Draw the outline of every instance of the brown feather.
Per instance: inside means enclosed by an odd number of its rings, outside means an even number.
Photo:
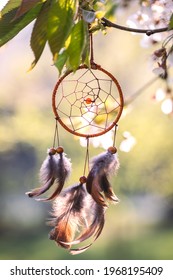
[[[95,236],[94,242],[97,239],[101,233],[104,226],[105,220],[105,216],[104,216],[106,208],[103,207],[99,205],[94,202],[92,206],[93,206],[93,217],[92,222],[89,226],[79,237],[75,239],[76,244],[84,241],[92,236]]]
[[[90,248],[88,247],[91,247],[93,243],[90,243],[89,245],[82,247],[74,249],[70,249],[70,253],[73,255],[76,255],[84,252],[88,249]]]
[[[68,223],[67,223],[62,220],[60,220],[53,230],[49,233],[49,237],[52,241],[53,240],[59,245],[67,249],[71,248],[70,247],[70,245],[64,243],[69,243],[73,240],[74,236],[74,232],[72,226]]]
[[[64,245],[68,245],[70,246],[78,244],[88,239],[92,236],[95,236],[94,240],[88,245],[87,245],[83,247],[72,249],[70,249],[70,253],[73,255],[79,254],[85,251],[91,247],[96,240],[100,235],[103,229],[105,221],[104,215],[105,209],[102,207],[98,205],[96,206],[101,208],[100,209],[99,211],[96,211],[96,215],[91,225],[76,239],[72,242],[68,244],[64,244]]]
[[[25,193],[30,197],[33,197],[38,196],[44,193],[51,187],[54,182],[54,178],[50,178],[42,187],[34,189],[33,191]]]
[[[51,187],[54,182],[55,179],[53,177],[53,157],[52,155],[48,155],[46,159],[44,161],[41,167],[40,172],[40,179],[42,186],[31,191],[26,193],[29,197],[33,197],[38,196],[44,193]]]
[[[62,190],[66,180],[68,177],[71,170],[68,168],[71,168],[71,164],[68,159],[61,154],[59,154],[59,158],[55,165],[53,174],[54,178],[55,191],[53,193],[50,197],[46,198],[37,199],[37,200],[44,201],[48,201],[53,199],[57,196],[59,195]],[[57,156],[58,156],[58,155],[54,155]]]
[[[103,194],[100,192],[103,192],[103,190],[100,186],[99,178],[98,177],[100,176],[96,176],[93,180],[92,185],[91,194],[94,200],[100,205],[104,207],[104,206],[107,207],[107,205],[104,198]]]
[[[95,202],[92,198],[86,191],[85,187],[81,184],[76,186],[70,187],[63,191],[55,200],[53,206],[53,218],[49,224],[55,228],[50,232],[50,239],[55,240],[58,244],[67,249],[69,249],[72,254],[77,254],[87,250],[100,235],[104,226],[105,220],[104,214],[105,214],[106,207],[101,206]],[[71,249],[71,246],[78,244],[93,236],[94,238],[93,242],[86,246],[76,249]],[[79,229],[81,233],[76,237],[75,237]]]
[[[112,154],[109,150],[106,152],[101,154],[93,159],[91,165],[91,169],[89,173],[87,178],[86,187],[88,192],[98,204],[104,207],[108,206],[107,205],[106,200],[107,199],[111,201],[118,202],[118,200],[113,191],[108,180],[108,176],[113,173],[118,169],[119,165],[118,159],[116,154]]]
[[[43,163],[40,170],[40,181],[42,185],[40,188],[38,188],[26,193],[29,197],[36,197],[44,193],[54,184],[55,186],[55,190],[51,196],[47,198],[38,198],[35,200],[44,201],[48,201],[53,199],[57,196],[58,196],[62,189],[71,171],[71,164],[69,160],[65,156],[65,154],[57,154],[51,155],[49,154]]]
[[[113,190],[108,180],[106,175],[104,173],[100,178],[100,186],[101,188],[104,192],[105,197],[112,202],[116,202],[115,203],[119,202],[119,200],[113,191]]]
[[[85,196],[86,192],[82,184],[79,184],[79,185],[67,188],[66,190],[61,193],[59,197],[56,198],[53,205],[53,214],[52,212],[53,219],[50,220],[49,225],[54,226],[53,232],[53,236],[51,230],[51,239],[55,240],[58,244],[64,247],[68,247],[71,245],[69,244],[65,244],[71,242],[74,238],[77,231],[80,226],[81,222],[80,212],[81,212],[83,205],[83,200]]]

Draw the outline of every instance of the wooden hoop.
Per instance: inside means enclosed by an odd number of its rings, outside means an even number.
[[[97,133],[87,134],[80,133],[71,129],[65,124],[64,123],[60,117],[57,111],[56,100],[56,95],[58,88],[61,83],[67,76],[73,72],[74,71],[69,71],[64,74],[57,82],[53,91],[52,98],[52,106],[55,117],[57,121],[61,124],[64,129],[73,134],[77,136],[82,137],[88,138],[100,136],[104,134],[113,128],[117,123],[121,115],[123,110],[124,102],[122,90],[116,78],[110,73],[106,70],[101,67],[101,66],[94,63],[91,63],[91,68],[93,70],[97,70],[101,71],[111,78],[111,79],[114,83],[116,86],[118,90],[120,101],[118,114],[116,116],[115,120],[106,128],[102,131]],[[89,67],[85,65],[81,65],[77,70],[77,71],[81,69],[91,69]]]

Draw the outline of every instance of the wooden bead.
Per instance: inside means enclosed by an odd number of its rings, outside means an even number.
[[[56,149],[52,148],[50,148],[49,151],[49,155],[55,155],[56,153]]]
[[[58,154],[62,154],[64,151],[64,150],[62,146],[59,146],[56,150],[56,151]]]
[[[113,147],[109,147],[108,150],[109,153],[114,154],[117,152],[117,148],[112,146]]]
[[[80,183],[82,184],[86,183],[86,179],[87,180],[85,176],[81,176],[79,179]]]

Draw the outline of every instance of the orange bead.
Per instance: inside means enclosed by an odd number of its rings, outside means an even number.
[[[91,98],[86,98],[85,101],[87,104],[91,104],[92,102]]]

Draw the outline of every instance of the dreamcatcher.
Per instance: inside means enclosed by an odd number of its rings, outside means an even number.
[[[121,88],[115,77],[105,69],[95,63],[93,57],[93,48],[92,35],[90,35],[90,43],[91,53],[90,68],[85,65],[81,65],[74,74],[72,71],[66,72],[58,81],[54,89],[52,97],[52,106],[56,121],[54,140],[52,148],[48,149],[48,154],[40,169],[40,179],[42,186],[27,193],[29,197],[33,197],[40,201],[46,201],[53,200],[53,206],[52,217],[49,223],[53,228],[49,234],[50,239],[55,240],[57,244],[67,249],[73,254],[81,253],[91,246],[101,233],[105,220],[105,212],[108,207],[108,201],[117,203],[118,199],[114,193],[109,181],[110,175],[115,173],[119,166],[115,143],[117,124],[123,109],[123,96]],[[71,187],[68,187],[62,190],[65,183],[71,172],[71,163],[65,153],[64,148],[60,145],[58,127],[58,123],[67,131],[72,134],[86,139],[86,155],[84,165],[84,170],[79,179],[78,183]],[[110,131],[114,131],[113,144],[107,150],[90,161],[89,154],[89,143],[91,138],[99,137]],[[91,243],[80,248],[72,248],[72,246],[80,243],[91,237],[94,239]],[[56,190],[47,198],[37,198],[46,192],[53,184]]]

